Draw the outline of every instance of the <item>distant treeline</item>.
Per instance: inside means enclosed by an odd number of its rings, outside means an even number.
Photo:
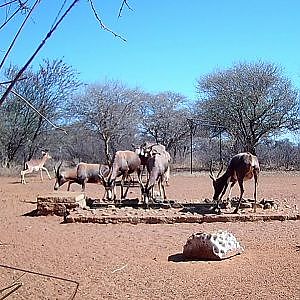
[[[188,99],[182,95],[170,91],[153,94],[137,88],[132,89],[117,81],[107,81],[95,84],[83,85],[78,79],[76,71],[61,60],[45,60],[38,70],[28,69],[24,74],[24,79],[16,83],[13,91],[0,107],[0,163],[2,167],[9,168],[18,166],[22,168],[26,160],[41,156],[41,151],[47,149],[53,158],[52,163],[63,161],[75,164],[81,161],[90,162],[110,163],[116,150],[133,149],[146,140],[163,144],[173,157],[172,163],[174,168],[201,170],[208,170],[211,162],[215,167],[220,160],[227,162],[235,153],[247,151],[257,155],[263,169],[288,170],[300,170],[300,145],[291,141],[274,139],[284,132],[297,132],[300,123],[299,114],[299,93],[275,65],[261,62],[238,64],[229,69],[219,71],[200,78],[197,82],[196,88],[197,100]],[[19,67],[11,66],[5,73],[8,80],[15,77]],[[25,103],[23,98],[27,99],[41,114],[36,113]],[[55,129],[44,117],[64,130]]]

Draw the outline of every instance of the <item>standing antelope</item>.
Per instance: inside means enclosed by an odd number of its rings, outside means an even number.
[[[132,151],[126,150],[124,151],[117,151],[114,156],[113,162],[110,174],[107,179],[101,174],[98,174],[102,180],[104,186],[105,186],[107,194],[107,200],[116,200],[116,189],[115,191],[116,179],[117,177],[122,176],[120,185],[121,189],[121,200],[125,199],[128,191],[131,179],[130,174],[136,172],[138,176],[138,181],[141,186],[141,161],[138,155]],[[126,190],[124,194],[124,183],[125,179],[130,179]]]
[[[166,199],[166,195],[165,191],[164,182],[168,183],[169,178],[170,174],[170,168],[169,163],[170,165],[171,158],[170,154],[165,150],[165,146],[158,144],[150,144],[144,143],[140,148],[139,153],[142,163],[146,165],[149,176],[147,181],[146,186],[141,186],[144,203],[148,206],[150,197],[153,199],[153,189],[157,180],[160,196],[161,198]],[[152,190],[152,195],[150,194]]]
[[[240,197],[237,206],[234,211],[234,213],[237,213],[243,196],[244,191],[243,182],[246,180],[252,179],[254,176],[254,212],[256,212],[257,190],[258,177],[260,170],[259,163],[257,157],[247,152],[248,153],[240,153],[232,157],[230,161],[226,171],[222,176],[218,178],[218,177],[222,170],[222,167],[216,179],[212,174],[212,170],[210,167],[210,176],[213,181],[214,193],[213,200],[217,202],[215,208],[220,214],[220,210],[219,203],[224,195],[229,183],[231,183],[229,193],[229,200],[231,195],[231,191],[236,182],[238,182],[240,189]]]
[[[47,160],[52,158],[47,151],[42,151],[42,158],[40,159],[32,159],[30,160],[25,163],[25,169],[21,171],[21,182],[22,184],[26,184],[25,178],[25,174],[28,174],[33,172],[33,171],[37,172],[40,171],[41,182],[42,180],[43,182],[43,176],[42,171],[44,170],[47,174],[48,178],[51,179],[51,177],[46,167],[44,167],[44,163],[45,164]]]
[[[144,166],[147,166],[147,162],[150,157],[155,153],[159,153],[161,154],[163,153],[167,158],[169,162],[171,161],[171,157],[169,153],[166,150],[165,146],[161,144],[157,143],[158,144],[146,142],[137,148],[135,145],[131,145],[135,148],[135,151],[139,156],[141,160],[141,164]],[[164,175],[164,179],[166,183],[167,187],[169,185],[170,171],[170,167],[169,165]]]

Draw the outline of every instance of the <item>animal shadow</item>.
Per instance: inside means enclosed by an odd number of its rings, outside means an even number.
[[[31,217],[37,217],[41,215],[38,214],[38,210],[36,209],[35,209],[31,211],[23,214],[22,216]]]
[[[191,203],[190,204],[186,204],[182,205],[184,206],[180,211],[180,212],[185,213],[195,213],[203,215],[206,214],[215,214],[216,212],[214,211],[213,204],[203,203]]]
[[[21,184],[21,180],[17,181],[11,181],[10,184]]]

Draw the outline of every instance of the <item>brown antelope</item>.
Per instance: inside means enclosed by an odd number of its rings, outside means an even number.
[[[51,177],[46,167],[44,167],[44,163],[45,164],[47,160],[52,158],[47,151],[42,151],[42,158],[40,159],[32,159],[26,162],[25,165],[25,169],[21,171],[21,182],[22,184],[26,184],[25,178],[25,174],[27,174],[31,173],[35,171],[36,172],[40,171],[41,182],[42,180],[43,182],[43,176],[42,171],[44,171],[46,172],[49,179],[51,180]]]
[[[135,148],[135,151],[139,156],[141,160],[141,164],[146,167],[148,159],[153,155],[151,154],[157,153],[164,154],[170,162],[171,161],[171,157],[169,153],[166,150],[165,146],[161,144],[157,143],[158,144],[146,142],[141,145],[142,146],[136,147],[135,145],[131,145]],[[165,173],[164,176],[164,182],[165,180],[167,187],[169,184],[170,172],[170,168],[168,165],[168,168]]]
[[[76,183],[82,185],[82,192],[84,192],[86,187],[86,183],[103,183],[99,175],[100,174],[105,177],[109,175],[109,168],[107,165],[97,164],[90,164],[82,162],[75,167],[66,171],[60,172],[60,168],[62,164],[62,161],[56,170],[55,168],[56,181],[54,186],[54,190],[58,190],[60,186],[68,182],[68,187],[67,189],[69,192],[71,183]]]
[[[98,175],[102,180],[103,184],[106,189],[107,195],[107,200],[116,200],[116,188],[115,190],[116,182],[116,177],[122,176],[120,185],[121,189],[121,200],[125,199],[128,191],[131,179],[130,174],[136,172],[138,176],[138,181],[140,185],[142,184],[141,179],[141,161],[138,155],[132,151],[127,150],[123,151],[117,151],[114,156],[113,163],[111,169],[110,174],[107,179],[101,174]],[[127,188],[124,194],[124,185],[125,179],[130,179]]]
[[[214,193],[213,200],[216,201],[216,205],[214,209],[220,214],[220,209],[219,204],[226,191],[227,188],[230,182],[231,183],[229,193],[229,200],[231,195],[231,191],[236,182],[238,182],[240,189],[240,197],[237,206],[234,211],[234,213],[237,213],[240,206],[244,191],[243,182],[246,180],[252,179],[254,176],[254,212],[256,212],[257,192],[258,177],[260,170],[259,163],[257,157],[247,152],[248,153],[240,153],[232,157],[230,161],[226,171],[222,176],[218,177],[222,171],[222,167],[218,174],[216,179],[212,172],[212,168],[210,168],[210,176],[213,181]]]
[[[153,189],[156,182],[158,183],[159,193],[161,198],[166,199],[166,195],[165,191],[164,182],[168,183],[169,178],[170,174],[170,166],[171,157],[169,153],[165,150],[165,146],[158,144],[150,144],[144,143],[139,150],[139,155],[143,164],[146,165],[147,169],[149,175],[147,181],[146,186],[141,185],[142,194],[145,206],[148,206],[150,198],[154,199],[153,194]]]

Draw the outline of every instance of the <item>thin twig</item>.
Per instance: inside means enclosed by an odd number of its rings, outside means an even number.
[[[53,23],[51,28],[53,28],[55,24],[56,23],[58,18],[66,4],[67,0],[64,0],[64,1],[59,11],[58,12],[56,17]]]
[[[27,100],[21,95],[16,92],[17,91],[11,90],[11,94],[12,93],[23,101],[32,109],[39,115],[44,119],[53,127],[58,130],[60,130],[64,132],[66,134],[67,134],[66,130],[57,126],[54,124],[46,117],[40,112]]]
[[[41,113],[27,100],[22,96],[13,90],[11,90],[12,93],[18,97],[23,101],[38,114],[43,118],[52,126],[56,129],[59,130],[63,131],[66,135],[67,134],[66,130],[57,126],[54,124],[46,117]]]
[[[11,1],[0,5],[0,9],[1,8],[5,6],[9,5],[19,0],[13,0]]]
[[[72,283],[76,285],[75,289],[71,296],[70,296],[69,300],[73,300],[74,299],[79,287],[79,282],[66,278],[64,278],[56,276],[33,271],[29,270],[27,270],[11,266],[0,264],[0,267],[13,270],[20,271],[31,274],[51,278],[58,280],[60,280]]]
[[[11,285],[6,287],[1,290],[0,289],[0,294],[1,294],[5,291],[11,288],[14,288],[11,290],[6,294],[0,297],[0,300],[2,300],[6,298],[20,288],[23,284],[23,283],[16,282],[16,283],[11,284]]]
[[[114,273],[123,269],[127,266],[127,264],[123,266],[112,271],[111,273]]]
[[[1,82],[0,81],[0,85],[2,85],[9,84],[13,82],[13,80],[9,80],[11,81]],[[27,77],[24,77],[19,79],[17,80],[19,81],[27,79]]]
[[[119,38],[125,42],[126,42],[128,41],[121,36],[110,29],[106,26],[105,25],[102,21],[98,15],[98,14],[95,9],[93,2],[93,0],[88,0],[90,4],[92,10],[95,17],[99,23],[100,27],[104,30],[109,32],[115,36],[115,37]]]
[[[121,16],[122,10],[123,12],[124,5],[126,5],[128,9],[133,11],[133,10],[129,5],[127,1],[128,0],[123,0],[119,11],[118,18],[122,17]]]
[[[4,101],[13,87],[16,82],[27,68],[41,49],[45,44],[47,40],[51,37],[52,34],[57,28],[62,21],[75,5],[80,0],[74,0],[62,16],[57,22],[54,27],[52,27],[50,31],[49,31],[44,39],[37,48],[33,54],[25,64],[19,71],[15,77],[13,81],[6,90],[2,96],[0,100],[0,107]]]
[[[33,11],[40,1],[41,0],[36,0],[34,4],[27,15],[17,32],[11,43],[2,60],[0,64],[0,69],[1,69],[6,59],[15,43],[15,42],[19,35],[26,23]]]
[[[6,24],[7,25],[13,18],[22,8],[20,7],[18,7],[16,11],[12,13],[12,14],[9,18],[5,20],[3,24],[0,26],[0,30],[2,30]]]

